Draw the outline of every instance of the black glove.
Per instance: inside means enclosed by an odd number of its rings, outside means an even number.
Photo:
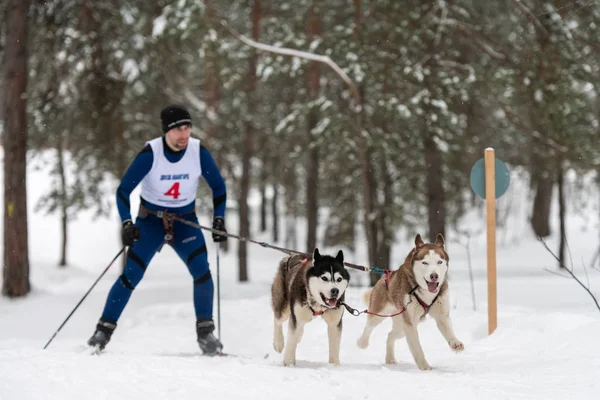
[[[127,220],[123,223],[122,230],[122,242],[124,246],[132,246],[134,242],[140,239],[140,232],[139,227],[133,224],[131,220]]]
[[[225,225],[224,220],[222,217],[215,217],[213,223],[213,229],[221,231],[226,233]],[[227,240],[227,236],[217,234],[217,233],[213,232],[212,235],[214,243],[215,242],[222,242]]]

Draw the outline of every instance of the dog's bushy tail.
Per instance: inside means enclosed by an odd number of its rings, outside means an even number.
[[[271,305],[276,317],[280,318],[287,302],[288,296],[287,290],[287,286],[285,281],[286,273],[290,256],[287,256],[280,261],[277,272],[275,275],[271,288]]]
[[[370,298],[373,288],[371,288],[367,290],[363,293],[362,299],[364,303],[368,306],[370,302]]]

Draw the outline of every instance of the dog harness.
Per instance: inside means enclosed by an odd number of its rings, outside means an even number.
[[[437,299],[439,295],[439,293],[435,296],[432,302],[428,306],[416,293],[417,288],[418,290],[418,286],[417,286],[411,290],[410,294],[414,295],[414,296],[422,307],[423,307],[424,311],[424,315],[423,316],[427,315],[431,307],[435,302]]]

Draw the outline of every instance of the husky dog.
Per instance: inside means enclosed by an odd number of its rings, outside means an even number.
[[[272,308],[274,315],[274,335],[273,344],[275,351],[280,353],[284,348],[284,340],[282,324],[289,319],[288,327],[287,344],[284,355],[284,366],[291,366],[296,364],[296,348],[302,337],[305,324],[311,321],[318,316],[322,316],[328,327],[329,357],[329,363],[339,365],[339,353],[342,329],[342,320],[344,295],[351,276],[344,266],[343,253],[341,249],[335,258],[327,255],[321,255],[316,247],[312,259],[299,255],[287,256],[281,260],[271,288],[272,294]]]
[[[392,318],[392,329],[387,336],[386,355],[385,360],[386,364],[395,364],[394,346],[396,340],[406,336],[408,346],[419,369],[430,371],[431,367],[426,360],[418,336],[417,325],[428,313],[435,319],[438,328],[448,343],[451,349],[455,351],[462,351],[465,347],[455,336],[449,315],[449,301],[447,275],[449,258],[444,246],[444,239],[442,235],[438,234],[434,243],[425,243],[418,233],[415,239],[415,246],[410,252],[399,269],[380,279],[371,290],[364,295],[370,313],[390,315],[400,313]],[[369,338],[374,328],[382,322],[385,318],[368,313],[365,329],[357,342],[359,348],[366,348],[369,344]]]

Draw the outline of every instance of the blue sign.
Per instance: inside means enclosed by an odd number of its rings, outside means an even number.
[[[476,162],[471,169],[470,178],[471,187],[478,196],[484,199],[486,198],[485,181],[485,163],[484,158],[482,158]],[[510,184],[510,175],[507,167],[502,161],[495,157],[495,197],[498,198],[502,196],[507,190]]]

